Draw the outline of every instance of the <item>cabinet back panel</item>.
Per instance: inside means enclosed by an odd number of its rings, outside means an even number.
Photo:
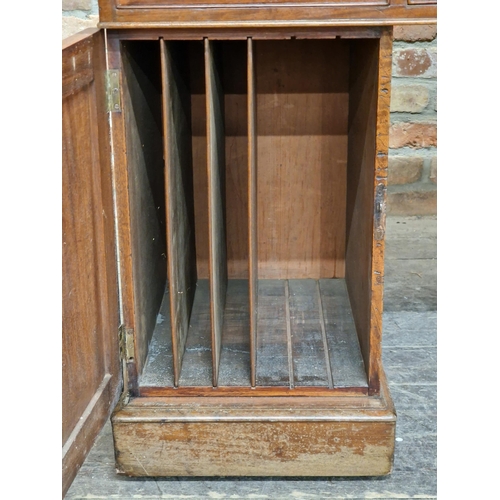
[[[259,278],[275,279],[344,277],[347,140],[349,57],[349,42],[338,40],[287,40],[283,41],[255,41],[257,109],[257,138],[258,244]]]

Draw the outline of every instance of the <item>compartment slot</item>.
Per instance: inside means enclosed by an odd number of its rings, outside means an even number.
[[[249,238],[249,275],[250,343],[251,381],[252,388],[256,385],[256,344],[258,309],[258,242],[257,219],[257,170],[256,111],[255,76],[253,49],[253,42],[251,38],[247,39],[247,89],[248,95],[247,99],[248,127],[248,200]]]
[[[322,314],[322,309],[317,290],[317,280],[287,280],[291,338],[291,345],[294,381],[294,386],[312,386],[333,387],[327,363],[325,345],[323,334],[324,320]]]
[[[170,291],[171,324],[174,376],[174,385],[178,386],[189,326],[189,321],[194,299],[197,279],[194,219],[193,184],[192,138],[190,119],[191,114],[190,95],[187,77],[182,71],[183,67],[178,63],[186,59],[182,45],[161,40],[161,50],[163,93],[163,111],[166,207],[167,219],[167,255]]]
[[[222,331],[228,279],[227,262],[225,215],[225,143],[224,120],[224,96],[219,71],[220,63],[217,56],[214,52],[216,49],[212,41],[205,38],[204,42],[207,115],[207,152],[208,180],[209,248],[209,264],[212,358],[213,367],[212,382],[215,388],[218,384],[218,377],[221,347],[222,343]]]
[[[328,354],[334,386],[339,387],[367,387],[367,380],[365,367],[359,343],[345,280],[337,279],[323,279],[318,281],[323,313],[324,323],[328,349]]]

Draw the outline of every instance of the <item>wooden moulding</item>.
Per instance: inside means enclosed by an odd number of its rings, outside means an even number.
[[[351,397],[347,396],[295,398],[288,397],[222,398],[137,398],[114,413],[112,420],[118,472],[131,476],[373,476],[390,474],[392,466],[396,415],[384,379],[380,396]]]
[[[429,23],[436,22],[437,11],[436,2],[431,0],[415,0],[409,5],[407,0],[350,0],[275,0],[270,2],[247,0],[175,0],[171,1],[161,0],[99,0],[101,27],[125,27],[134,28],[152,26],[184,26],[192,28],[206,26],[251,27],[261,25],[278,28],[284,25],[311,26],[317,25],[344,26],[360,26]]]

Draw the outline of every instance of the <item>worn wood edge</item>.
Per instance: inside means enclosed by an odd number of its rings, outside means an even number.
[[[288,386],[243,386],[193,387],[160,387],[144,386],[139,388],[140,397],[190,397],[194,396],[199,397],[245,397],[276,396],[291,395],[295,397],[308,397],[321,395],[328,397],[333,397],[340,394],[347,395],[363,396],[368,394],[368,387],[335,387],[331,389],[327,387],[295,386],[293,389]]]
[[[386,209],[389,139],[392,62],[393,28],[385,28],[379,43],[379,62],[377,112],[376,151],[374,179],[374,204],[373,235],[371,261],[371,275],[370,334],[370,360],[368,368],[368,384],[371,392],[376,393],[380,390],[380,373],[382,369],[382,355],[381,351],[382,341],[384,269]],[[381,199],[377,196],[380,191]]]
[[[140,422],[161,423],[167,422],[246,421],[277,421],[357,421],[362,422],[374,419],[385,422],[396,422],[397,417],[393,402],[384,380],[380,396],[348,396],[298,398],[293,396],[244,398],[240,397],[226,398],[222,397],[204,398],[193,397],[180,399],[173,397],[135,398],[125,406],[116,410],[112,416],[112,424]]]
[[[280,28],[307,27],[362,27],[408,25],[432,25],[437,24],[437,18],[409,18],[405,19],[346,19],[324,20],[305,20],[287,21],[283,20],[253,21],[219,21],[213,22],[209,21],[187,22],[183,21],[147,22],[102,22],[98,23],[98,28],[111,29],[133,29],[142,28],[147,29],[180,28]]]
[[[80,421],[77,424],[64,444],[62,450],[62,484],[63,496],[65,495],[92,446],[98,434],[106,422],[110,410],[115,407],[119,397],[121,389],[118,379],[107,373],[103,379],[98,389],[90,401],[85,410]]]
[[[84,39],[91,36],[100,31],[100,28],[87,28],[66,38],[62,40],[62,50],[65,50],[78,43]]]
[[[248,28],[244,30],[208,27],[191,29],[187,28],[155,28],[129,29],[115,29],[108,32],[109,38],[118,38],[122,40],[157,40],[161,38],[175,40],[197,40],[201,41],[206,37],[212,40],[229,40],[233,39],[243,41],[249,38],[256,40],[302,38],[314,38],[329,39],[338,37],[347,39],[358,38],[380,38],[383,27],[377,26],[362,27],[358,26],[350,27],[295,27],[275,29],[271,28]]]

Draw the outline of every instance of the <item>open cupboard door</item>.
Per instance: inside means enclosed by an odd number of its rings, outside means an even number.
[[[63,393],[62,430],[63,452],[62,472],[63,496],[67,490],[118,399],[121,383],[118,350],[119,312],[113,205],[111,159],[105,95],[105,52],[103,31],[90,29],[64,40],[62,55],[62,98],[63,140],[62,147],[63,233],[62,250],[63,258],[62,387]]]

